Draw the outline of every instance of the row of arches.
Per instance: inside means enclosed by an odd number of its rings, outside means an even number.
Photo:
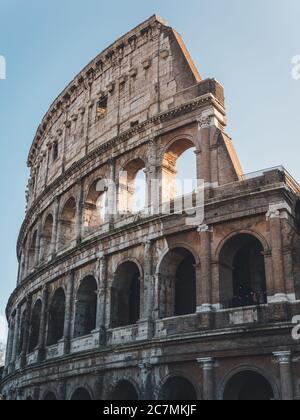
[[[263,246],[257,238],[248,234],[240,234],[233,237],[225,243],[220,253],[219,269],[220,273],[220,301],[223,308],[232,308],[264,305],[267,301],[267,290]],[[157,277],[158,286],[156,291],[158,303],[158,315],[160,319],[193,314],[197,312],[197,275],[198,257],[189,249],[182,247],[176,247],[165,254],[160,262]],[[110,290],[110,328],[118,328],[136,324],[141,319],[141,304],[143,300],[143,268],[134,261],[125,261],[116,268]],[[75,304],[73,338],[77,338],[90,334],[96,329],[97,321],[98,297],[98,282],[93,276],[89,275],[82,280],[74,298]],[[55,291],[51,299],[47,313],[47,336],[46,345],[51,346],[58,343],[64,336],[66,305],[66,297],[65,290],[61,287]],[[37,346],[40,339],[41,323],[43,307],[42,300],[38,299],[31,311],[30,333],[28,351],[32,352]],[[19,353],[22,353],[26,318],[26,310],[22,313],[19,337]]]
[[[221,393],[218,398],[227,401],[271,401],[279,398],[278,392],[276,386],[261,373],[251,369],[232,374],[222,387]],[[155,398],[160,401],[196,401],[201,399],[198,387],[184,376],[174,375],[166,379],[160,387]],[[105,398],[107,401],[137,401],[141,399],[141,395],[135,383],[127,379],[119,381],[108,393]],[[79,387],[71,395],[70,400],[85,401],[89,401],[93,399],[92,393],[84,387]],[[43,396],[43,400],[50,401],[58,400],[56,393],[50,390]],[[32,400],[32,397],[28,397],[27,400]]]
[[[119,171],[118,180],[113,182],[108,179],[98,178],[85,188],[86,192],[82,203],[74,193],[62,203],[57,216],[52,211],[43,219],[41,228],[34,227],[24,240],[21,272],[23,276],[52,255],[65,249],[74,244],[76,239],[82,236],[86,237],[96,232],[114,216],[118,214],[132,214],[142,212],[149,203],[149,191],[154,191],[149,185],[151,179],[157,179],[154,174],[148,176],[149,171],[148,164],[140,157],[130,161]],[[169,145],[163,154],[163,160],[161,178],[162,185],[155,191],[163,196],[163,203],[178,197],[191,192],[197,187],[197,170],[195,146],[192,140],[178,139]]]

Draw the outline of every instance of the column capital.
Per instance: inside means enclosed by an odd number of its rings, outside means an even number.
[[[289,214],[292,214],[292,210],[290,206],[285,202],[282,202],[278,203],[271,204],[270,203],[268,212],[266,214],[266,218],[267,220],[274,219],[287,219],[289,218]]]
[[[201,234],[202,233],[213,233],[213,227],[208,225],[204,225],[206,224],[199,226],[197,230],[197,232]]]
[[[277,360],[277,362],[281,365],[287,365],[291,363],[292,361],[292,352],[290,351],[283,351],[281,352],[274,352],[273,355]]]
[[[215,359],[211,357],[207,357],[209,358],[197,358],[197,361],[199,365],[200,365],[203,370],[213,370],[215,366]]]

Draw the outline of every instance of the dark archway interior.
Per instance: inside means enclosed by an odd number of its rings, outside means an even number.
[[[32,237],[29,248],[28,257],[28,266],[29,270],[33,268],[34,268],[36,258],[37,248],[37,231],[35,231]]]
[[[123,381],[119,382],[119,383],[114,390],[110,396],[109,400],[117,401],[115,400],[124,401],[137,401],[139,400],[137,392],[134,386],[128,381]]]
[[[220,290],[221,300],[223,307],[232,308],[256,305],[261,305],[267,303],[266,281],[265,270],[265,265],[262,244],[254,237],[247,234],[242,234],[236,236],[228,241],[224,246],[221,252],[220,259]]]
[[[31,318],[30,333],[29,348],[29,352],[31,352],[38,346],[39,340],[40,324],[42,309],[42,301],[38,300],[35,305],[32,312]]]
[[[53,298],[51,304],[49,312],[48,331],[47,344],[49,346],[57,344],[59,340],[63,339],[64,332],[65,310],[65,294],[63,289],[58,289],[55,293]]]
[[[138,266],[132,262],[126,262],[119,267],[116,273],[112,290],[112,327],[115,328],[136,324],[140,317],[140,277],[141,275]]]
[[[96,327],[97,300],[97,283],[94,277],[90,276],[83,280],[78,290],[76,302],[75,324],[74,329],[74,337],[81,337],[90,334]]]
[[[236,375],[230,380],[226,386],[224,394],[224,400],[231,401],[269,401],[274,400],[274,394],[271,386],[269,382],[261,375],[255,372],[247,371],[240,373]]]
[[[76,390],[72,396],[71,400],[76,401],[90,401],[91,399],[91,397],[89,393],[86,389],[82,388],[80,388]]]
[[[167,381],[163,386],[161,392],[159,396],[159,400],[172,401],[197,401],[197,395],[194,386],[186,379],[182,377],[174,377],[167,380]]]
[[[56,401],[57,399],[54,393],[52,392],[48,392],[50,393],[47,393],[44,399],[46,401]]]
[[[160,267],[160,294],[159,298],[160,304],[160,318],[192,314],[196,312],[196,271],[195,266],[196,262],[194,256],[187,250],[183,248],[176,248],[168,253],[163,260]]]

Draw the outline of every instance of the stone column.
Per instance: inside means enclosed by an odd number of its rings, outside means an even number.
[[[57,197],[55,201],[54,213],[53,228],[52,238],[51,249],[51,254],[53,258],[58,251],[59,247],[59,213],[60,201],[60,197]]]
[[[26,304],[25,325],[24,332],[23,345],[21,355],[21,367],[23,370],[26,366],[27,361],[26,359],[28,348],[29,338],[30,326],[31,312],[32,296],[28,296],[27,299]]]
[[[98,267],[100,283],[98,292],[97,309],[97,316],[96,329],[99,330],[99,346],[106,346],[106,308],[107,286],[107,257],[102,255],[98,262]]]
[[[109,160],[110,168],[110,176],[108,188],[108,211],[107,220],[109,224],[110,229],[112,230],[114,226],[114,223],[115,217],[117,213],[118,201],[117,197],[118,193],[118,189],[117,184],[120,182],[116,183],[116,159],[112,158]]]
[[[197,173],[198,179],[203,179],[205,184],[211,185],[211,169],[210,146],[210,128],[212,125],[212,120],[211,116],[203,116],[197,120],[198,124],[198,145],[200,148],[200,152],[197,152]]]
[[[76,228],[75,226],[76,234],[76,240],[77,244],[80,244],[82,239],[82,235],[83,215],[83,208],[84,202],[83,204],[84,198],[84,180],[83,178],[78,181],[78,183],[80,186],[79,200],[77,205],[76,222]]]
[[[269,221],[271,241],[272,255],[273,274],[274,284],[274,296],[270,297],[268,301],[277,302],[287,301],[284,273],[283,250],[282,240],[281,221],[281,211],[279,205],[275,205],[270,207],[269,211],[267,214],[267,220]]]
[[[148,160],[149,164],[146,170],[147,194],[147,198],[148,214],[150,215],[159,213],[159,193],[160,195],[159,181],[157,175],[157,145],[155,139],[151,138],[149,142],[149,156]]]
[[[9,322],[8,329],[8,335],[6,348],[5,367],[5,371],[7,372],[9,366],[12,360],[12,352],[14,339],[15,329],[15,324],[12,320]]]
[[[40,361],[44,360],[45,356],[46,336],[47,313],[48,309],[48,285],[45,285],[43,289],[42,309],[41,312],[40,329],[39,334],[38,355],[38,360]]]
[[[38,267],[40,260],[41,262],[42,254],[41,246],[42,240],[42,220],[40,215],[38,224],[37,233],[36,247],[35,260],[34,266],[37,267]]]
[[[140,379],[141,399],[142,400],[147,401],[153,400],[152,390],[151,381],[152,367],[150,363],[147,363],[143,362],[138,364],[140,375],[139,374]]]
[[[211,358],[198,358],[197,361],[203,371],[203,399],[206,401],[212,401],[216,399],[215,396],[215,376],[214,372],[215,366],[215,359]]]
[[[201,249],[200,253],[201,269],[200,273],[202,277],[198,279],[197,290],[197,312],[208,312],[212,310],[212,279],[211,246],[212,237],[213,229],[206,225],[198,227],[198,231],[200,236],[201,246],[200,244]]]
[[[13,364],[15,363],[17,356],[18,347],[19,337],[20,319],[20,308],[19,306],[16,310],[15,322],[14,331],[15,331],[14,336],[12,351],[11,362]]]
[[[70,352],[71,330],[72,323],[73,309],[73,301],[74,279],[74,273],[75,272],[71,271],[68,277],[68,280],[66,296],[65,318],[64,331],[64,354],[69,354]]]
[[[294,400],[293,380],[292,373],[292,353],[289,351],[284,351],[278,352],[273,353],[279,364],[280,370],[281,391],[282,401],[289,401]]]

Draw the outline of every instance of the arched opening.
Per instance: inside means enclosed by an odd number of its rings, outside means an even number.
[[[171,377],[166,381],[161,390],[159,396],[159,400],[172,401],[196,401],[198,398],[194,386],[186,379],[182,377]]]
[[[53,232],[53,218],[52,214],[49,214],[46,219],[43,229],[41,239],[42,252],[41,250],[42,258],[43,260],[49,256],[51,251],[52,238]]]
[[[31,353],[38,346],[39,342],[40,325],[42,309],[42,304],[41,300],[38,300],[35,304],[32,312],[30,330],[29,351]]]
[[[49,392],[45,395],[44,400],[47,401],[55,401],[57,400],[56,396],[53,392]]]
[[[84,206],[84,225],[85,233],[88,234],[94,233],[96,231],[105,223],[108,209],[107,184],[105,180],[99,179],[94,182],[91,186],[87,195]]]
[[[233,308],[257,305],[261,305],[267,303],[266,277],[265,272],[265,266],[262,243],[252,235],[246,234],[239,234],[228,240],[221,251],[220,258],[220,296],[221,302],[224,308]]]
[[[197,293],[196,286],[196,263],[195,258],[191,252],[184,248],[175,248],[166,255],[161,263],[159,270],[159,308],[160,318],[165,318],[192,314],[196,312],[196,297]]]
[[[130,162],[123,170],[120,175],[119,198],[119,211],[124,214],[129,213],[135,213],[140,212],[145,209],[147,202],[147,187],[145,171],[145,164],[142,160],[138,158]]]
[[[97,283],[94,277],[88,275],[82,282],[79,288],[77,293],[75,318],[74,333],[75,338],[84,336],[90,334],[96,327],[97,300]]]
[[[140,317],[140,280],[141,274],[137,265],[132,262],[127,262],[120,265],[116,272],[111,293],[112,295],[112,302],[111,306],[112,310],[111,318],[112,327],[115,328],[132,325],[136,324]]]
[[[138,394],[135,388],[132,384],[132,383],[126,380],[121,380],[117,385],[113,391],[110,395],[108,399],[114,401],[118,401],[116,400],[123,401],[138,401],[139,399]]]
[[[76,202],[74,198],[70,198],[65,205],[61,214],[59,225],[59,248],[61,249],[71,245],[75,239],[76,235],[75,231],[76,217]]]
[[[90,401],[91,399],[91,397],[88,391],[84,388],[78,388],[73,394],[71,398],[72,401]]]
[[[179,139],[168,148],[164,155],[162,167],[162,188],[163,202],[171,201],[177,197],[189,194],[197,189],[197,168],[196,149],[192,141],[188,139]]]
[[[25,336],[26,322],[26,310],[24,310],[21,317],[20,329],[19,332],[18,349],[18,355],[22,355],[21,354],[23,350]]]
[[[35,231],[32,236],[30,243],[28,254],[28,266],[29,270],[33,269],[35,265],[36,261],[37,249],[37,231]]]
[[[226,401],[270,401],[275,399],[273,390],[270,384],[265,377],[253,371],[245,371],[237,374],[230,379],[226,385],[223,399]]]
[[[65,308],[65,294],[62,288],[55,291],[55,293],[52,300],[49,311],[48,329],[47,344],[49,346],[57,344],[63,337],[64,335]]]

